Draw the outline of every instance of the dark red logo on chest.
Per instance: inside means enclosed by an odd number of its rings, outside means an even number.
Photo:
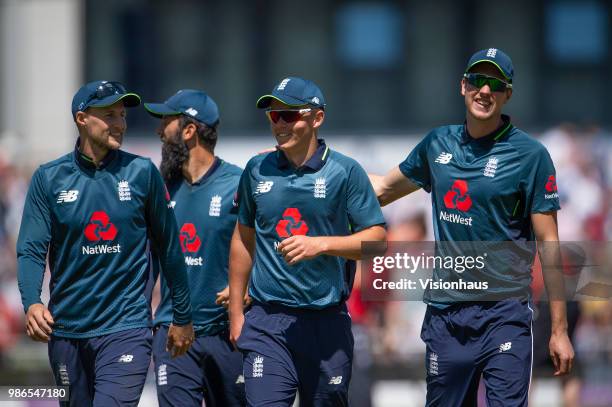
[[[89,224],[85,227],[84,234],[89,241],[96,242],[101,240],[108,241],[115,239],[118,231],[114,224],[110,222],[110,219],[107,213],[103,211],[96,211],[91,216]]]
[[[289,237],[295,235],[306,235],[308,231],[308,226],[305,221],[302,220],[300,211],[296,208],[288,208],[283,212],[282,219],[276,224],[276,231],[280,238],[284,238]]]
[[[444,203],[447,208],[452,209],[457,209],[464,212],[468,211],[472,205],[472,201],[468,193],[468,183],[464,180],[455,180],[449,191],[445,194],[444,199]]]
[[[180,244],[183,252],[195,253],[200,249],[201,245],[201,241],[196,231],[195,225],[191,223],[185,223],[180,230]]]

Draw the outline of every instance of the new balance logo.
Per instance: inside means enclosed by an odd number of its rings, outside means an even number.
[[[489,48],[486,54],[487,57],[495,58],[496,57],[497,49],[493,48]]]
[[[270,191],[273,185],[273,181],[260,181],[257,186],[256,189],[255,194],[261,194],[266,193]]]
[[[314,96],[311,100],[311,102],[315,104],[319,104],[320,103],[320,99],[319,98],[315,96],[315,98]]]
[[[238,376],[236,381],[235,384],[244,384],[245,382],[244,377],[245,376],[241,374],[241,375]]]
[[[123,354],[118,360],[118,362],[125,363],[129,363],[133,361],[133,355],[127,354],[128,355]]]
[[[257,377],[263,377],[263,368],[264,368],[263,364],[264,358],[261,356],[256,356],[253,362],[253,368],[252,373],[254,378]]]
[[[452,158],[452,154],[445,152],[443,152],[435,159],[435,163],[446,164],[448,164]]]
[[[510,350],[512,346],[512,342],[507,342],[500,345],[499,350],[500,353],[503,352]]]
[[[284,90],[286,86],[290,80],[290,78],[287,78],[283,79],[277,88],[277,90]]]
[[[221,209],[221,205],[222,197],[218,195],[214,195],[211,199],[209,210],[209,216],[219,217],[220,215]]]
[[[437,354],[432,352],[429,356],[429,366],[428,373],[431,375],[438,375],[439,372],[438,367],[439,367],[438,362],[438,356]]]
[[[338,385],[342,383],[343,376],[334,376],[333,378],[332,376],[328,384],[333,385]]]
[[[70,190],[66,191],[61,191],[58,197],[56,202],[59,203],[64,203],[73,202],[77,199],[79,191],[77,190]]]
[[[185,113],[190,115],[191,116],[196,116],[198,113],[199,112],[195,109],[191,107],[187,109],[186,108]]]

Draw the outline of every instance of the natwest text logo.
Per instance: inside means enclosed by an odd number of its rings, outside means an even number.
[[[300,211],[296,208],[288,208],[283,212],[282,219],[276,224],[276,231],[279,237],[284,238],[289,237],[295,235],[306,235],[308,231],[308,226],[305,221],[302,220]]]

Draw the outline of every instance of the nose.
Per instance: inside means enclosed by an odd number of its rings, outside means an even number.
[[[486,84],[479,89],[479,93],[484,94],[490,95],[492,92],[490,86],[487,84]]]
[[[164,130],[165,126],[163,121],[161,121],[156,130],[156,135],[157,133],[159,137],[162,142],[164,138]]]

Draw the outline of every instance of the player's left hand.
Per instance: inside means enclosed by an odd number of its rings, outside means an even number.
[[[555,368],[554,376],[558,376],[566,374],[570,372],[572,368],[574,357],[574,351],[567,333],[562,333],[556,334],[552,333],[549,344],[549,352]]]
[[[223,290],[221,291],[216,293],[216,298],[215,302],[217,305],[221,305],[227,309],[229,305],[229,286],[228,286]],[[251,304],[252,300],[250,296],[248,294],[248,289],[244,297],[244,307],[248,307]]]
[[[166,351],[170,353],[172,358],[180,356],[186,353],[192,344],[195,338],[192,322],[182,326],[171,324],[168,331],[166,347]]]
[[[295,235],[284,240],[278,245],[278,250],[283,256],[285,260],[289,265],[293,265],[301,261],[311,259],[317,256],[323,252],[323,245],[321,239],[317,237],[311,237],[303,235]]]

